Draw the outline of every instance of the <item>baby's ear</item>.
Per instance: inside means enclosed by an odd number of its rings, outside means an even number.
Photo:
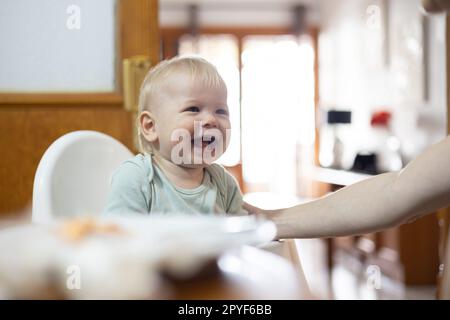
[[[149,142],[155,142],[158,138],[158,137],[155,126],[155,121],[154,117],[152,113],[148,111],[142,111],[139,117],[139,121],[142,135],[143,135],[145,139]]]

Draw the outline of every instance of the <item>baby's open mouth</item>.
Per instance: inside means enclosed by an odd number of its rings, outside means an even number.
[[[194,146],[199,146],[201,145],[203,147],[207,146],[211,144],[215,141],[215,137],[213,136],[202,136],[204,137],[195,138],[191,140],[191,144]]]

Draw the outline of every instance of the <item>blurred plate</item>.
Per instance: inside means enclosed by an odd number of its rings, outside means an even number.
[[[56,288],[58,293],[67,298],[85,299],[98,298],[127,298],[158,297],[161,280],[159,274],[168,273],[178,278],[188,278],[194,276],[206,264],[228,250],[244,245],[259,245],[270,241],[276,236],[276,228],[272,222],[253,216],[232,217],[196,215],[192,216],[180,215],[162,215],[140,216],[129,216],[86,218],[57,221],[47,226],[30,225],[5,229],[0,231],[0,297],[11,298],[27,298],[49,287]],[[74,285],[81,284],[81,288],[70,288],[70,282]],[[77,271],[81,278],[76,282]]]

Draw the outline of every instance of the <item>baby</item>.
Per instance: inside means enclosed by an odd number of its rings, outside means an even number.
[[[202,58],[194,57],[177,57],[160,63],[150,70],[143,82],[140,93],[138,123],[140,148],[142,153],[123,163],[113,175],[105,213],[167,213],[244,214],[248,213],[242,207],[242,195],[235,180],[222,166],[212,163],[224,153],[228,145],[231,128],[227,103],[227,91],[225,83],[214,66]]]

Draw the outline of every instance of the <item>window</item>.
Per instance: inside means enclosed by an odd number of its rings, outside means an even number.
[[[243,39],[242,65],[242,144],[243,176],[246,183],[255,187],[256,191],[269,191],[290,194],[296,194],[297,177],[292,173],[297,171],[299,150],[302,146],[312,147],[314,140],[314,57],[311,45],[305,40],[299,41],[295,36],[250,36]]]

